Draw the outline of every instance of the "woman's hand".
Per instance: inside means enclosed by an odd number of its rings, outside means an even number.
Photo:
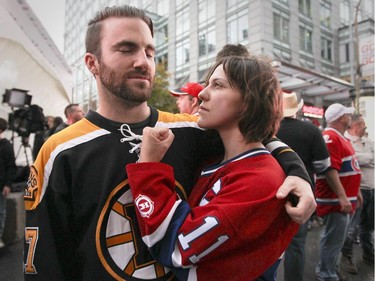
[[[145,127],[143,130],[143,135],[141,148],[140,157],[138,162],[159,162],[164,156],[168,149],[172,143],[174,138],[174,135],[170,129],[166,128],[159,128]]]

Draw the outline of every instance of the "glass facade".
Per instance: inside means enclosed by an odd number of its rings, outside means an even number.
[[[87,24],[97,11],[106,6],[127,4],[145,9],[154,22],[154,28],[156,51],[156,62],[165,64],[170,75],[169,82],[171,88],[176,88],[189,81],[199,81],[210,66],[214,62],[216,53],[227,43],[235,44],[240,43],[247,46],[251,52],[266,54],[274,59],[282,59],[303,67],[310,68],[315,71],[339,76],[340,60],[349,59],[349,50],[344,48],[342,55],[338,40],[333,39],[333,34],[337,34],[337,30],[351,21],[350,15],[357,0],[340,0],[336,1],[326,0],[313,1],[309,0],[273,0],[261,1],[239,0],[96,0],[66,0],[65,44],[64,55],[74,71],[74,89],[72,95],[73,102],[81,103],[85,110],[96,109],[97,101],[96,85],[93,75],[86,69],[83,58],[85,51],[85,33]],[[359,19],[367,14],[369,9],[374,9],[373,1],[367,0],[362,0],[363,6],[358,12]]]

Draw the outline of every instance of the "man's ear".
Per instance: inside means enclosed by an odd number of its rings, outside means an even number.
[[[192,105],[193,107],[197,105],[199,105],[199,99],[197,97],[193,97],[192,100]]]
[[[98,68],[98,63],[97,59],[95,55],[90,53],[86,53],[84,57],[85,63],[87,68],[94,76],[99,75]]]

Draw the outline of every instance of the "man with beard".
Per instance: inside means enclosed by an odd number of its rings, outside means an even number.
[[[89,22],[86,37],[86,47],[85,62],[88,69],[95,77],[98,89],[99,105],[97,112],[91,111],[81,120],[49,138],[41,150],[32,167],[25,196],[26,219],[24,261],[25,280],[128,280],[170,280],[174,278],[170,270],[155,261],[142,241],[137,223],[133,199],[124,166],[138,161],[143,127],[169,127],[176,137],[174,142],[162,161],[174,167],[176,176],[176,190],[181,198],[186,199],[199,174],[199,169],[210,160],[223,154],[223,148],[216,135],[201,129],[196,124],[197,116],[165,113],[148,106],[146,101],[150,98],[155,72],[155,48],[153,44],[153,25],[151,19],[141,10],[127,6],[107,8],[100,12]],[[304,222],[314,210],[315,202],[308,183],[296,177],[288,177],[279,191],[279,198],[284,197],[292,190],[301,199],[296,208],[287,202],[286,210],[299,223]],[[286,165],[287,175],[299,175],[307,179],[302,163],[295,158],[295,153],[286,152],[286,146],[273,140],[271,150],[277,159],[294,165]]]

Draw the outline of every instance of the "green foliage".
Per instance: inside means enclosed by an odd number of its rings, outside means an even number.
[[[169,93],[168,88],[169,84],[168,79],[168,74],[165,68],[164,64],[161,63],[156,65],[156,72],[152,94],[151,98],[148,100],[148,104],[151,105],[160,110],[170,112],[177,113],[178,111],[175,98]]]

